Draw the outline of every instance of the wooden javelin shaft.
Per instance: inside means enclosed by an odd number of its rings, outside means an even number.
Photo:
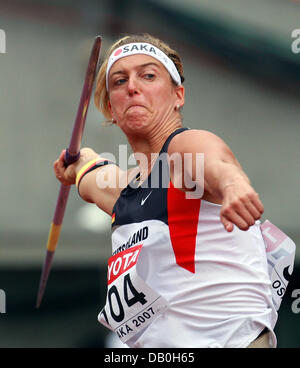
[[[80,149],[81,141],[86,119],[89,104],[96,75],[96,71],[101,47],[102,39],[100,36],[96,36],[90,56],[85,78],[80,100],[70,141],[69,146],[66,151],[65,158],[65,165],[66,167],[79,159],[80,155]],[[47,252],[42,270],[39,288],[37,298],[37,302],[36,307],[39,309],[46,286],[50,271],[55,250],[58,243],[64,215],[66,207],[71,186],[66,186],[61,184],[54,214],[52,222],[50,227],[47,245]]]

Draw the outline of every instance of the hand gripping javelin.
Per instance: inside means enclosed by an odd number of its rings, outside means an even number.
[[[65,158],[65,165],[66,167],[79,159],[80,155],[80,146],[88,109],[89,104],[95,78],[101,46],[102,40],[101,36],[97,36],[94,42],[89,61],[79,104],[69,146],[66,151]],[[62,224],[68,198],[71,186],[66,186],[61,184],[54,215],[49,232],[46,257],[44,263],[41,276],[37,299],[36,307],[39,309],[46,286],[54,254],[58,241]]]

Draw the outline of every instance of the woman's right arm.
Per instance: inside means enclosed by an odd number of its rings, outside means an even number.
[[[110,215],[112,215],[112,209],[119,196],[121,191],[127,184],[127,174],[116,165],[114,164],[109,164],[100,167],[88,173],[82,177],[78,189],[80,195],[85,201],[96,204],[101,209]],[[53,166],[56,177],[63,185],[70,185],[75,184],[77,175],[83,166],[93,159],[107,160],[105,158],[101,158],[96,152],[89,148],[83,148],[80,152],[80,156],[79,160],[65,168],[64,163],[65,150],[63,150],[58,159],[54,162]]]

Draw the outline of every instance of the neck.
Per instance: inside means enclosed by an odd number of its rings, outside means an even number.
[[[141,182],[149,175],[156,160],[158,154],[169,135],[182,126],[181,118],[173,122],[164,124],[163,126],[159,126],[154,128],[147,134],[142,136],[134,135],[127,135],[127,138],[132,149],[136,160],[138,164],[141,177]]]

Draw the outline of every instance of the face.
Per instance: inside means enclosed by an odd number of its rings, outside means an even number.
[[[184,86],[174,86],[168,72],[160,62],[148,55],[132,55],[119,59],[111,68],[109,74],[109,108],[113,118],[125,133],[149,132],[160,125],[165,124],[177,118],[178,120],[178,111],[174,110],[177,105],[183,106],[184,102]]]

